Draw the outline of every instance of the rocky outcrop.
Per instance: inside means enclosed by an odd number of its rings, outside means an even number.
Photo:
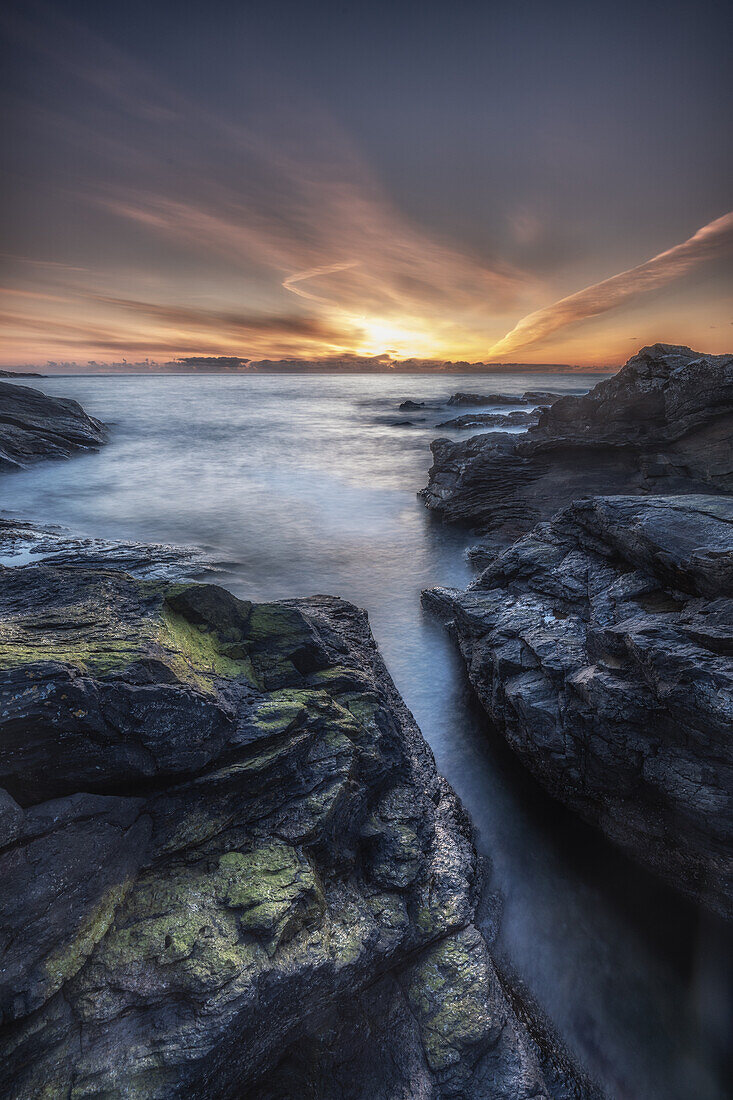
[[[437,589],[425,595],[427,603],[452,621],[476,693],[496,727],[547,789],[643,862],[695,898],[730,918],[733,908],[733,499],[725,496],[621,496],[577,501],[550,522],[542,523],[498,557],[465,592]],[[682,364],[681,370],[708,373],[710,367]],[[688,402],[686,416],[696,417]]]
[[[475,917],[480,880],[469,824],[389,678],[360,611],[332,597],[254,605],[217,587],[144,579],[81,554],[76,558],[0,571],[0,1007],[0,1077],[3,1097],[278,1098],[389,1100],[406,1097],[537,1098],[549,1095],[533,1048],[509,1006]]]
[[[426,505],[449,521],[463,523],[486,533],[497,546],[505,545],[574,500],[590,494],[712,492],[733,492],[733,357],[705,356],[683,347],[658,344],[641,350],[616,376],[598,383],[588,395],[561,397],[543,411],[538,424],[522,434],[490,433],[459,442],[439,439],[432,444],[434,460],[427,487],[421,493]]]
[[[75,453],[97,449],[105,440],[103,424],[87,415],[79,404],[73,400],[51,397],[34,388],[0,382],[0,470],[18,469],[43,459],[68,457]]]

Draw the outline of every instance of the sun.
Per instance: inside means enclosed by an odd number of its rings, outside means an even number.
[[[356,349],[359,354],[368,355],[376,355],[389,352],[401,357],[428,356],[435,352],[435,342],[424,330],[412,329],[380,319],[359,318],[357,324],[361,332],[361,339]]]

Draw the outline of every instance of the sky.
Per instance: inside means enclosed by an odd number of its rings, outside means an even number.
[[[649,342],[683,343],[710,353],[733,348],[733,229],[730,19],[721,3],[468,3],[289,3],[85,2],[8,4],[1,18],[4,63],[0,69],[3,141],[0,313],[3,366],[75,364],[83,368],[214,356],[335,363],[413,360],[617,365]]]

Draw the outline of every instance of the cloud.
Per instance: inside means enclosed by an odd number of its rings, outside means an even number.
[[[125,310],[141,318],[147,318],[171,327],[175,331],[185,330],[206,332],[224,337],[237,337],[241,339],[263,334],[271,336],[293,335],[325,342],[335,340],[340,335],[323,323],[319,318],[281,314],[263,314],[196,307],[176,304],[172,305],[132,299],[95,295],[88,299],[104,305]]]
[[[80,297],[102,284],[109,293],[106,307],[134,312],[121,298],[137,299],[136,315],[166,324],[165,342],[173,335],[173,314],[164,319],[155,300],[165,285],[165,298],[180,307],[181,351],[212,351],[217,333],[188,303],[212,292],[227,307],[216,350],[218,354],[288,354],[297,350],[295,317],[300,314],[301,354],[350,351],[364,355],[388,347],[402,355],[466,354],[480,331],[483,345],[500,331],[497,315],[520,309],[537,286],[535,278],[496,257],[480,257],[412,221],[396,207],[345,134],[315,105],[299,92],[296,99],[282,83],[258,111],[213,112],[74,22],[45,8],[44,20],[16,12],[14,33],[40,57],[46,78],[63,92],[34,102],[27,119],[35,141],[69,167],[63,176],[64,204],[85,208],[73,259],[92,257],[88,272],[75,263],[49,265],[35,275]],[[255,310],[292,318],[286,327],[290,339],[268,348],[249,339],[265,331],[232,322],[238,299]],[[128,318],[111,338],[123,346],[127,335],[137,347],[146,334],[132,330]],[[99,327],[91,316],[82,355],[92,353]],[[47,311],[45,331],[52,342],[55,318]],[[193,346],[197,331],[206,336],[206,345]],[[216,285],[211,292],[201,289],[206,276]],[[45,357],[54,357],[53,346],[44,341]],[[22,267],[15,286],[30,279]],[[150,354],[160,349],[151,330]],[[151,292],[147,314],[142,300]]]
[[[733,211],[700,228],[692,237],[642,264],[564,298],[523,318],[510,332],[490,349],[489,357],[493,360],[540,341],[560,330],[581,320],[607,312],[635,299],[641,295],[664,286],[701,264],[731,251],[733,247]]]

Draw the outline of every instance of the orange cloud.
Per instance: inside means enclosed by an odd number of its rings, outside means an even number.
[[[605,313],[642,295],[674,281],[699,265],[731,250],[733,243],[733,211],[703,227],[687,240],[640,265],[564,298],[523,318],[510,332],[490,349],[489,356],[493,361],[538,342],[558,331],[581,320]]]

